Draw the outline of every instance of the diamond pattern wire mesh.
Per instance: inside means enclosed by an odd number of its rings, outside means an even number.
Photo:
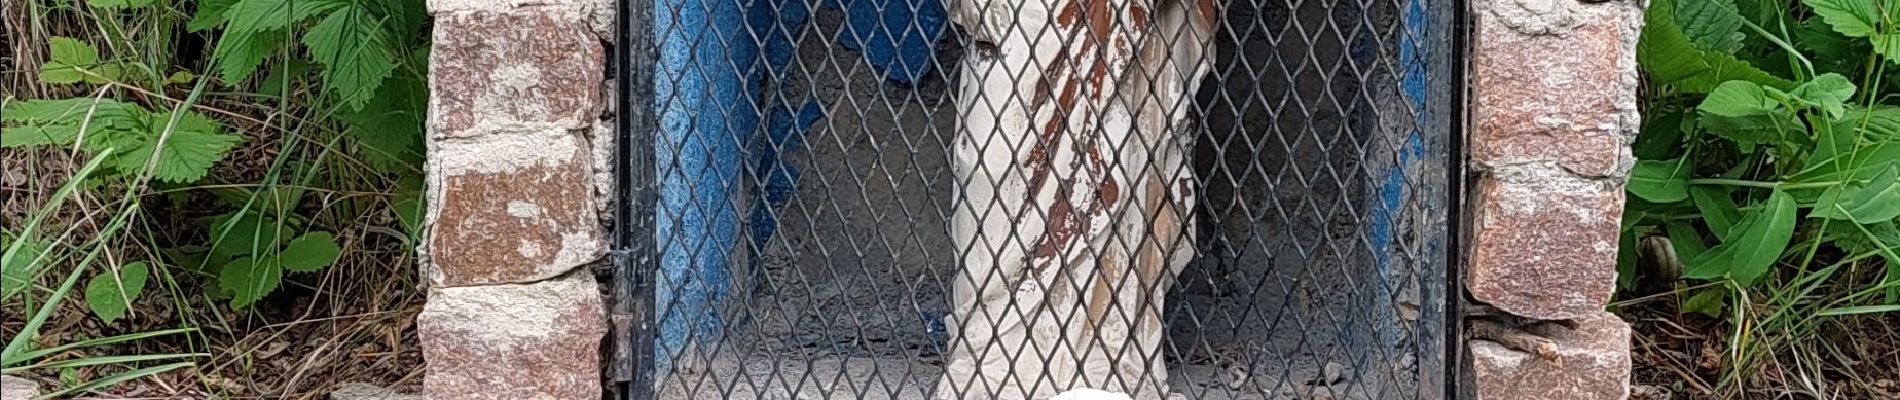
[[[1041,398],[1083,387],[1129,392],[1135,398],[1238,399],[1345,399],[1436,398],[1444,279],[1445,130],[1425,99],[1444,96],[1420,54],[1448,39],[1422,28],[1423,0],[990,0],[628,0],[651,10],[652,58],[644,61],[651,81],[652,137],[633,167],[653,185],[628,186],[652,201],[650,232],[652,258],[634,267],[647,285],[632,300],[651,312],[637,338],[651,396],[664,399],[736,398],[809,399]]]

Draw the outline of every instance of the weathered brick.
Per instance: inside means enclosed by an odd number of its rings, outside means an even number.
[[[603,76],[604,56],[600,39],[592,32],[584,10],[576,7],[526,6],[500,11],[461,11],[436,13],[433,50],[430,56],[430,125],[433,137],[467,137],[491,132],[556,127],[579,129],[588,127],[599,114],[600,96],[598,85]]]
[[[1472,161],[1487,166],[1553,161],[1567,170],[1585,177],[1620,177],[1629,162],[1626,144],[1633,139],[1637,122],[1635,115],[1636,65],[1633,53],[1641,22],[1641,7],[1620,1],[1586,5],[1575,0],[1480,0],[1478,6],[1471,65],[1475,130],[1470,138]]]
[[[431,142],[429,163],[431,230],[428,240],[428,276],[435,285],[452,286],[529,282],[553,277],[597,258],[604,246],[596,209],[588,146],[578,134],[557,129],[522,133],[496,133],[479,137],[439,139]]]
[[[1492,341],[1472,340],[1467,344],[1471,361],[1475,396],[1478,400],[1618,400],[1627,398],[1630,392],[1630,326],[1608,312],[1597,312],[1575,320],[1575,328],[1552,324],[1541,324],[1530,328],[1528,332],[1554,341],[1557,345],[1557,361],[1544,360],[1530,354],[1510,349]]]
[[[1621,185],[1572,177],[1551,167],[1532,166],[1497,170],[1477,182],[1474,228],[1466,285],[1473,298],[1518,316],[1551,320],[1575,318],[1601,311],[1614,292],[1619,225],[1623,203],[1623,191]]]
[[[601,395],[599,345],[606,331],[603,307],[592,275],[579,273],[564,278],[521,285],[499,285],[434,289],[416,324],[427,368],[424,380],[424,396],[433,399],[598,399]]]

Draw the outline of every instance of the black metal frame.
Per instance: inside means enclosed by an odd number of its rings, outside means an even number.
[[[654,231],[657,186],[653,134],[658,127],[652,79],[658,52],[653,34],[654,0],[616,0],[616,31],[611,65],[614,81],[615,141],[613,225],[611,257],[613,268],[611,309],[610,394],[617,399],[649,399],[654,397],[652,332],[656,321],[651,300],[658,259]],[[1441,282],[1421,293],[1440,300],[1442,324],[1435,333],[1426,327],[1419,354],[1441,353],[1442,360],[1420,359],[1420,398],[1471,399],[1463,351],[1463,269],[1467,236],[1465,151],[1467,55],[1471,31],[1468,0],[1432,0],[1429,35],[1447,38],[1429,43],[1434,57],[1427,62],[1431,78],[1426,113],[1432,117],[1431,125],[1443,127],[1446,182],[1443,201],[1443,277],[1425,277],[1424,283]]]

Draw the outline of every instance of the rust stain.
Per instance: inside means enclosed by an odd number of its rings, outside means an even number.
[[[1203,19],[1203,24],[1209,25],[1218,20],[1218,7],[1214,1],[1215,0],[1197,0],[1196,3]]]
[[[1121,279],[1122,275],[1120,271],[1125,268],[1121,260],[1110,253],[1103,256],[1098,264],[1098,275],[1091,286],[1091,294],[1086,310],[1087,332],[1098,333],[1100,325],[1107,320],[1107,315],[1112,293],[1110,283]]]

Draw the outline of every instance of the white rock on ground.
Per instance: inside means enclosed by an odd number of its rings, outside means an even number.
[[[12,376],[0,375],[0,400],[23,400],[32,398],[41,395],[41,390],[38,383],[28,379]]]

